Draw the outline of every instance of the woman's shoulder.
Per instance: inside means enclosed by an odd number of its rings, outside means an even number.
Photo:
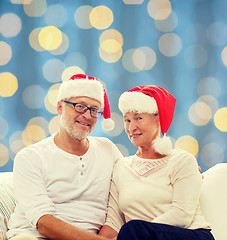
[[[189,165],[193,166],[197,166],[198,165],[196,157],[192,154],[182,149],[174,149],[172,153],[169,158],[169,163],[179,167],[182,166]]]

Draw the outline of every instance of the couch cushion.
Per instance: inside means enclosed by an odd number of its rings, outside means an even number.
[[[13,189],[13,181],[12,172],[3,172],[5,173],[0,173],[0,240],[4,240],[7,239],[6,236],[6,234],[8,223],[9,218],[15,207],[15,199]]]
[[[227,163],[219,163],[209,169],[203,173],[204,177],[200,201],[201,207],[202,212],[207,220],[211,225],[213,234],[216,240],[227,240],[227,186]]]

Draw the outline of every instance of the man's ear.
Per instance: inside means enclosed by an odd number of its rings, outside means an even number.
[[[59,101],[57,104],[57,111],[60,116],[62,113],[62,102]]]

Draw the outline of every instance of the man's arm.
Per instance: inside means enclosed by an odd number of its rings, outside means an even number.
[[[86,232],[75,227],[55,217],[47,214],[43,216],[38,220],[37,225],[37,230],[38,230],[40,234],[47,237],[52,240],[63,240],[61,239],[68,240],[106,240],[107,238],[99,236],[98,235]]]

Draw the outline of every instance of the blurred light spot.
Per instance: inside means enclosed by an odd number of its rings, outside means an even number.
[[[126,4],[141,4],[145,1],[143,0],[124,0],[122,1]]]
[[[207,30],[207,38],[210,43],[215,46],[221,46],[227,43],[227,27],[224,23],[220,22],[215,22],[210,25]]]
[[[111,54],[112,53],[116,52],[120,50],[122,46],[121,45],[119,42],[113,39],[109,39],[104,41],[100,44],[100,47],[106,52]]]
[[[59,115],[54,117],[50,120],[49,125],[49,131],[51,135],[52,135],[57,132],[58,132],[60,125],[60,119]]]
[[[54,83],[56,82],[60,82],[61,80],[61,76],[65,68],[65,64],[60,60],[56,58],[46,61],[43,67],[43,74],[46,79],[50,82]]]
[[[223,62],[224,65],[227,66],[227,47],[225,47],[221,53],[221,58]]]
[[[217,128],[221,131],[223,132],[227,132],[227,107],[223,107],[225,108],[221,108],[218,110],[217,111],[214,116],[214,123]]]
[[[38,51],[42,51],[46,50],[44,48],[40,46],[38,38],[39,32],[43,29],[41,28],[37,28],[35,29],[30,33],[29,37],[29,41],[30,45],[34,50]]]
[[[0,54],[1,52],[0,59],[0,65],[4,65],[8,63],[12,57],[12,53],[11,48],[6,42],[0,41]]]
[[[54,26],[48,26],[43,28],[42,28],[38,36],[39,42],[41,46],[42,47],[47,50],[54,50],[58,48],[62,42],[62,34],[60,30]]]
[[[113,129],[113,130],[106,132],[107,135],[112,136],[117,136],[121,134],[124,129],[124,126],[122,116],[114,112],[114,113],[111,114],[111,119],[114,121],[115,125]]]
[[[202,148],[200,152],[200,158],[203,163],[207,166],[210,167],[218,163],[224,162],[224,152],[223,148],[221,148],[218,144],[214,143],[209,143],[202,147]]]
[[[189,120],[194,124],[197,126],[201,126],[205,125],[209,122],[212,117],[212,111],[210,107],[206,103],[202,102],[197,102],[193,104],[192,105],[188,112]]]
[[[63,33],[62,34],[62,41],[58,48],[54,50],[49,51],[51,52],[51,54],[55,55],[59,55],[63,54],[68,50],[69,46],[69,40],[67,35]]]
[[[62,5],[58,4],[51,4],[47,9],[44,17],[47,25],[53,25],[57,27],[62,27],[65,23],[67,19],[67,12],[65,8]]]
[[[3,166],[8,162],[9,158],[9,153],[7,147],[6,147],[2,144],[0,144],[0,166]]]
[[[221,92],[221,88],[220,84],[218,80],[212,77],[208,77],[201,79],[198,84],[198,91],[199,95],[211,95],[215,97],[217,97],[219,96]]]
[[[189,47],[185,50],[184,57],[185,61],[188,66],[192,68],[200,68],[204,66],[207,62],[208,58],[208,54],[207,52],[202,46],[198,45],[193,45]]]
[[[173,33],[165,33],[167,34],[163,34],[159,40],[159,42],[158,43],[160,52],[166,56],[170,57],[175,56],[181,51],[182,47],[182,42],[178,35],[177,35]]]
[[[105,31],[100,35],[99,41],[100,45],[99,51],[100,57],[101,57],[103,61],[110,63],[117,62],[120,58],[122,56],[122,52],[123,38],[120,32],[119,32],[114,29],[110,29]]]
[[[8,37],[15,37],[21,31],[22,25],[21,20],[16,14],[12,13],[8,13],[3,15],[2,16],[0,19],[0,32],[3,36]]]
[[[172,11],[171,13],[166,19],[162,20],[157,20],[154,22],[156,27],[159,31],[166,32],[170,32],[172,31],[177,27],[178,23],[178,19],[176,14]]]
[[[46,0],[32,0],[30,4],[24,4],[24,10],[27,15],[31,17],[41,17],[45,12],[47,7]]]
[[[176,140],[175,144],[175,148],[178,149],[182,149],[190,153],[195,156],[197,155],[199,150],[199,146],[197,140],[191,136],[187,135],[185,136],[183,136]]]
[[[161,20],[165,19],[170,15],[171,11],[171,4],[169,0],[150,0],[148,3],[147,8],[149,16],[156,20]]]
[[[116,62],[121,58],[122,54],[122,48],[121,48],[116,52],[112,53],[108,53],[104,51],[100,46],[99,49],[99,54],[102,60],[108,63],[112,63]]]
[[[74,66],[66,68],[62,74],[62,81],[65,81],[70,79],[73,75],[78,74],[85,74],[83,70],[80,68],[76,66]]]
[[[136,72],[140,71],[134,64],[133,59],[133,55],[136,49],[128,49],[124,54],[122,58],[122,62],[123,66],[127,71],[132,72]]]
[[[100,30],[108,28],[112,23],[113,21],[113,15],[112,10],[105,6],[98,6],[94,8],[93,8],[89,16],[91,25],[95,28]]]
[[[57,102],[57,98],[60,85],[61,84],[54,84],[56,85],[52,85],[48,91],[48,92],[45,98],[44,103],[46,108],[49,112],[53,114],[57,114],[57,108],[56,110]]]
[[[43,89],[38,85],[30,85],[32,86],[28,86],[24,91],[22,97],[23,97],[23,101],[26,106],[31,109],[38,109],[42,107],[44,102],[45,93]]]
[[[0,127],[1,125],[0,130],[0,139],[3,139],[8,133],[8,129],[9,131],[8,126],[8,124],[6,120],[4,118],[0,117]]]
[[[29,4],[33,1],[31,0],[9,0],[12,2],[10,3],[17,4]]]
[[[48,123],[49,122],[45,119],[41,117],[33,117],[35,118],[31,118],[28,123],[27,126],[27,127],[31,125],[33,126],[35,125],[39,126],[43,129],[45,133],[45,137],[49,134]]]
[[[146,47],[141,47],[137,49],[136,49],[133,54],[132,57],[133,62],[136,67],[141,70],[149,70],[155,65],[156,61],[156,55],[152,48]]]
[[[74,20],[78,27],[82,28],[83,29],[87,29],[92,28],[92,26],[90,22],[89,16],[93,8],[93,7],[86,5],[79,7],[75,12],[74,16]]]
[[[64,62],[67,67],[74,66],[76,66],[82,69],[86,70],[87,68],[87,60],[85,56],[79,52],[72,52],[68,54],[65,59]]]
[[[212,112],[212,117],[217,110],[218,110],[219,106],[217,99],[212,96],[208,95],[205,95],[201,96],[198,100],[198,102],[203,102],[205,103],[211,108]]]
[[[46,137],[45,132],[40,126],[36,125],[28,125],[24,131],[23,130],[22,138],[24,145],[27,146],[31,145],[42,140]]]
[[[120,151],[124,157],[130,156],[129,155],[129,151],[128,150],[124,145],[120,144],[116,144],[117,147]]]
[[[15,156],[21,149],[23,149],[25,147],[24,143],[22,141],[22,133],[24,132],[19,131],[18,132],[14,132],[11,136],[9,140],[10,145],[10,149],[13,153],[15,155],[11,156],[13,160]]]
[[[4,73],[0,73],[0,96],[3,97],[9,97],[13,95],[14,95],[18,88],[18,84],[17,79],[14,75],[8,72],[2,72]]]
[[[114,29],[110,29],[103,31],[99,38],[99,42],[101,46],[103,44],[101,43],[107,40],[111,40],[110,39],[114,40],[120,44],[122,47],[123,43],[123,39],[122,34],[118,31]]]

